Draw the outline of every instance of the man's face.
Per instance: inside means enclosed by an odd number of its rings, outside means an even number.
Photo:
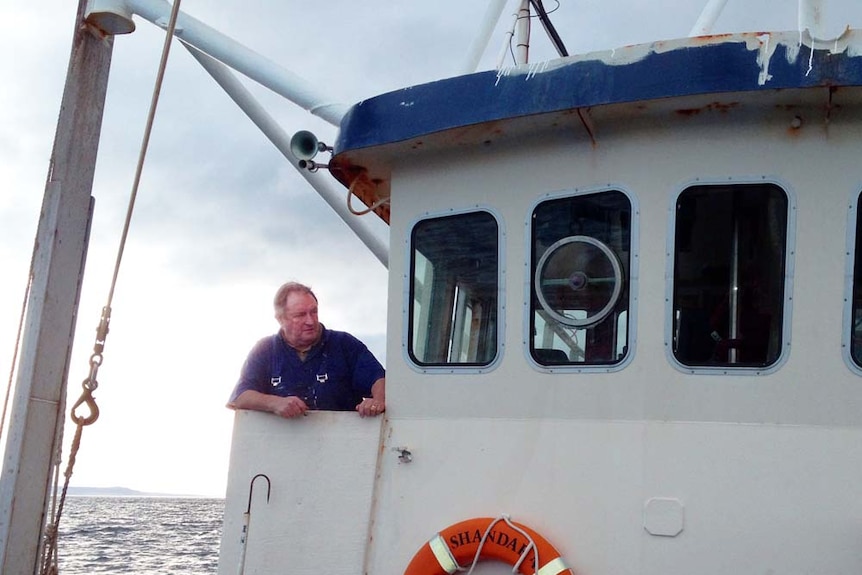
[[[306,349],[316,342],[320,333],[320,325],[318,319],[318,303],[310,294],[299,292],[293,292],[288,295],[285,305],[283,317],[280,322],[287,343],[296,349]]]

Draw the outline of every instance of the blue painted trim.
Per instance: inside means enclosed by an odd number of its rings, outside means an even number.
[[[792,61],[788,61],[788,52],[796,47],[778,44],[768,63],[769,80],[762,85],[757,82],[762,68],[758,61],[761,51],[750,49],[742,37],[737,40],[699,46],[696,39],[680,48],[660,53],[652,52],[632,63],[614,64],[596,60],[584,60],[555,64],[547,70],[530,75],[522,72],[500,76],[494,71],[476,73],[403,89],[366,100],[352,107],[344,117],[335,147],[335,154],[400,142],[447,130],[489,122],[587,107],[709,93],[742,92],[824,86],[862,86],[862,57],[852,57],[845,52],[833,54],[826,50],[815,50],[812,58],[809,46],[801,46]]]

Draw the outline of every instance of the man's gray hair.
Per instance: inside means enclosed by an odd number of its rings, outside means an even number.
[[[291,281],[284,284],[278,289],[274,298],[273,302],[275,314],[275,318],[280,321],[283,319],[285,305],[289,295],[296,292],[308,294],[317,301],[317,298],[310,287],[300,283]]]

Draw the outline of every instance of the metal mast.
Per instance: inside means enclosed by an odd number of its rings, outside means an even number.
[[[0,482],[0,573],[36,573],[39,566],[39,550],[43,530],[48,489],[52,474],[52,466],[62,438],[67,379],[93,204],[91,193],[113,46],[112,38],[96,37],[84,23],[86,0],[79,0],[70,59],[44,195],[36,241],[26,323]]]

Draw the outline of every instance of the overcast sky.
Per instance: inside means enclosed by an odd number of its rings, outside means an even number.
[[[73,486],[124,486],[139,490],[224,496],[232,419],[224,405],[246,354],[256,340],[277,330],[270,305],[274,290],[290,278],[310,284],[320,297],[322,323],[358,335],[385,364],[386,270],[182,47],[174,43],[113,305],[113,317],[96,394],[102,417],[85,431],[72,482]],[[311,82],[335,101],[351,104],[372,95],[457,74],[485,13],[485,1],[437,0],[428,2],[252,0],[183,0],[182,9]],[[0,375],[7,380],[69,54],[77,0],[4,3],[0,29]],[[94,190],[96,208],[69,384],[70,402],[78,398],[101,309],[105,304],[163,41],[163,31],[138,18],[136,32],[116,39]],[[706,2],[700,0],[638,1],[564,0],[551,17],[571,54],[687,35]],[[714,32],[797,29],[796,0],[730,0]],[[247,80],[246,84],[288,133],[309,128],[330,143],[336,129]],[[862,2],[848,0],[827,5],[827,23],[832,31],[862,20]],[[479,68],[494,67],[513,8],[508,5]],[[533,25],[532,61],[555,56],[539,25]],[[850,16],[837,15],[839,3],[850,11]]]

